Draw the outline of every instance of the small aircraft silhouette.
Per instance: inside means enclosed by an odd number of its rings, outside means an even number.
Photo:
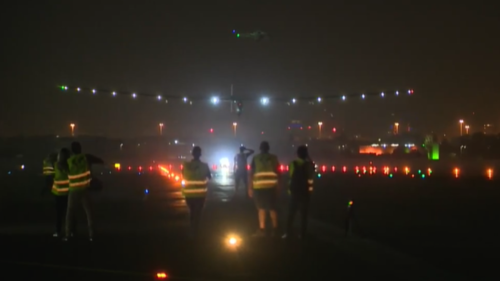
[[[233,30],[232,33],[235,34],[236,38],[249,38],[254,40],[259,41],[263,39],[269,39],[269,35],[265,32],[258,30],[253,32],[245,33],[240,33],[235,30]]]

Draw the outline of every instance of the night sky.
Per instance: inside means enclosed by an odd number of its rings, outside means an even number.
[[[284,133],[291,119],[298,119],[308,124],[324,123],[325,129],[342,128],[351,134],[384,135],[393,123],[409,124],[419,132],[458,133],[458,120],[463,118],[473,132],[486,122],[500,125],[498,113],[500,65],[500,5],[493,1],[233,1],[13,1],[2,8],[2,65],[0,115],[0,136],[16,135],[69,134],[69,122],[77,123],[77,133],[115,137],[156,135],[159,121],[165,123],[165,133],[182,135],[206,133],[211,128],[222,133],[229,132],[235,120],[243,134],[250,135],[263,131],[272,136]],[[406,90],[410,88],[415,90],[414,96],[360,101],[335,102],[314,106],[303,105],[291,107],[274,103],[264,108],[257,103],[262,95],[281,97],[308,96],[375,91]],[[205,96],[207,100],[196,102],[191,107],[171,100],[168,104],[151,100],[62,92],[56,86],[61,85],[79,86],[183,96]],[[210,106],[209,102],[211,95],[227,96],[233,83],[235,96],[255,97],[255,103],[245,103],[243,115],[239,118],[229,112],[229,105]],[[260,42],[235,38],[232,33],[233,28],[245,33],[261,29],[271,35],[269,40]]]

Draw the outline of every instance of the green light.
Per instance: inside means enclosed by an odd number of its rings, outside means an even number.
[[[439,160],[439,144],[433,144],[431,148],[431,159],[434,160]]]
[[[392,172],[390,175],[389,173],[389,177],[392,178],[393,176]]]
[[[421,170],[418,170],[418,174],[421,174]]]
[[[65,90],[66,87],[65,86],[61,86],[61,90]]]
[[[426,177],[425,174],[422,174],[421,177],[424,178]]]
[[[317,177],[320,178],[321,178],[321,174],[318,174]]]
[[[239,32],[236,36],[238,39],[240,36]]]

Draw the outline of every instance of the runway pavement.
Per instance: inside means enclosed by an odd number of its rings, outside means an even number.
[[[37,180],[24,178],[8,179],[2,178],[0,236],[2,280],[43,278],[55,280],[154,280],[156,272],[165,272],[170,280],[319,280],[334,279],[382,278],[390,280],[466,280],[458,269],[445,271],[430,262],[370,238],[357,235],[346,237],[335,220],[320,216],[331,210],[318,198],[319,205],[314,208],[310,228],[311,237],[308,241],[272,239],[256,239],[249,237],[258,225],[253,202],[245,199],[242,192],[235,197],[232,181],[217,179],[212,182],[205,210],[201,237],[195,240],[187,238],[187,212],[178,185],[162,176],[130,175],[104,177],[105,189],[92,195],[93,209],[95,220],[96,239],[92,242],[86,241],[84,217],[80,216],[77,239],[66,243],[51,237],[53,229],[53,199],[49,194],[41,198],[38,193]],[[242,245],[237,249],[230,249],[223,241],[230,232],[242,237]]]

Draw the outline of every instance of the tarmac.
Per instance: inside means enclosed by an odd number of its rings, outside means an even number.
[[[231,181],[218,178],[211,182],[203,218],[201,234],[196,239],[188,238],[188,211],[184,203],[178,183],[158,175],[110,175],[103,179],[105,190],[92,193],[95,236],[93,243],[88,241],[86,233],[85,216],[80,213],[77,237],[66,243],[52,236],[54,228],[54,207],[52,195],[39,196],[41,180],[34,177],[0,178],[3,195],[0,199],[1,218],[0,223],[0,266],[3,280],[26,280],[34,278],[52,280],[157,280],[157,273],[165,273],[167,280],[351,280],[362,278],[396,280],[489,280],[483,277],[471,278],[467,273],[434,263],[409,251],[403,251],[378,239],[357,233],[347,235],[341,224],[322,218],[327,204],[319,198],[311,215],[308,239],[252,238],[251,234],[257,229],[257,218],[253,202],[246,198],[243,191],[236,195]],[[242,240],[237,247],[229,246],[226,239],[230,234]],[[332,179],[324,179],[316,189],[326,188],[331,183]],[[285,216],[286,200],[282,200],[280,212],[281,222]]]

